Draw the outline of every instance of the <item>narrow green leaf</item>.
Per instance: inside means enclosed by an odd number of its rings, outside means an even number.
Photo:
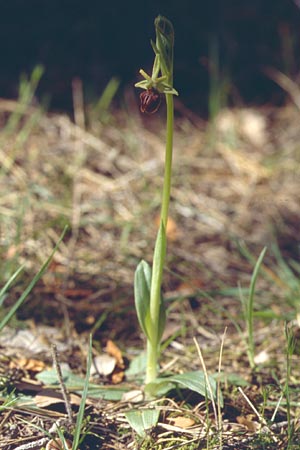
[[[81,400],[77,416],[75,429],[72,446],[72,450],[77,450],[79,443],[82,429],[84,420],[84,415],[89,385],[90,374],[92,362],[92,335],[90,334],[89,340],[89,344],[87,360],[86,375],[83,387],[82,397]]]
[[[1,307],[5,299],[5,294],[9,289],[10,288],[17,277],[24,268],[25,265],[23,264],[18,268],[6,283],[2,289],[0,291],[0,305]]]
[[[249,295],[249,308],[252,309],[253,305],[253,300],[255,292],[255,288],[257,279],[261,265],[263,261],[265,254],[267,250],[267,247],[264,247],[260,254],[259,258],[258,258],[256,263],[254,269],[251,279]]]
[[[138,265],[135,272],[134,285],[134,290],[135,306],[139,323],[145,335],[149,340],[149,333],[147,329],[147,317],[149,317],[150,309],[150,299],[151,277],[151,269],[149,265],[146,261],[142,260]]]
[[[125,416],[131,426],[137,433],[140,437],[145,437],[147,431],[152,429],[157,424],[159,417],[159,410],[155,409],[146,409],[142,410],[132,410],[125,412]]]
[[[253,337],[254,331],[253,326],[254,304],[254,300],[256,283],[260,268],[262,264],[267,248],[268,247],[264,247],[255,265],[251,279],[250,287],[249,292],[249,296],[247,301],[244,301],[246,318],[248,338],[248,353],[249,361],[251,368],[255,368],[254,354],[255,350],[254,335]]]

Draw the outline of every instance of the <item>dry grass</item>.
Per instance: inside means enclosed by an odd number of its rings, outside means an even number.
[[[237,291],[228,291],[239,284],[247,288],[253,265],[239,252],[239,244],[245,243],[257,258],[263,245],[271,245],[276,235],[284,259],[299,260],[298,235],[300,212],[300,143],[299,112],[292,108],[223,111],[214,124],[205,124],[178,104],[175,136],[174,167],[167,268],[164,280],[164,289],[170,302],[169,320],[165,338],[173,337],[163,356],[162,366],[177,371],[200,369],[200,364],[192,338],[196,336],[203,352],[208,373],[216,373],[222,333],[228,327],[222,362],[225,402],[222,437],[223,448],[287,448],[285,407],[280,405],[275,423],[266,425],[261,418],[270,419],[280,396],[279,384],[284,382],[286,360],[284,346],[283,320],[294,320],[295,332],[299,329],[296,320],[299,296],[278,269],[278,264],[270,250],[265,261],[255,311],[269,313],[256,318],[255,338],[257,354],[265,358],[256,373],[251,373],[247,362],[245,345],[233,322],[244,328]],[[63,327],[66,338],[75,339],[78,355],[78,372],[84,370],[82,334],[94,327],[97,352],[108,338],[116,340],[128,359],[141,344],[133,306],[133,274],[137,263],[142,257],[150,261],[157,227],[164,156],[164,133],[158,117],[142,118],[136,108],[112,113],[106,123],[97,121],[90,110],[84,116],[80,98],[75,109],[75,122],[67,115],[43,113],[38,106],[28,106],[21,111],[19,103],[2,99],[0,103],[0,121],[3,127],[0,137],[0,192],[2,285],[19,264],[25,262],[28,276],[33,274],[48,256],[64,225],[69,223],[70,231],[55,256],[51,268],[19,314],[18,318]],[[157,402],[161,412],[159,424],[146,440],[137,444],[136,437],[124,420],[123,411],[128,405],[90,401],[91,431],[102,437],[86,443],[84,448],[158,448],[207,448],[222,448],[204,401],[193,395],[182,398],[176,396]],[[25,418],[46,429],[65,413],[47,410],[33,414],[31,410],[13,408],[1,412],[0,433],[3,437],[0,448],[9,450],[43,436],[19,420]],[[245,394],[262,416],[257,417],[231,378],[234,373],[248,382]],[[190,428],[173,425],[172,418],[182,416],[194,419]],[[11,116],[19,117],[18,123],[10,129],[8,125]],[[74,357],[74,347],[65,354],[67,362]],[[293,372],[293,385],[297,385],[300,370]],[[23,287],[21,280],[15,291],[21,291]],[[295,352],[292,360],[299,360],[299,353]],[[292,413],[297,415],[298,399]],[[263,399],[265,389],[268,393],[265,405]],[[49,354],[43,358],[49,364]],[[14,291],[8,301],[13,301]]]

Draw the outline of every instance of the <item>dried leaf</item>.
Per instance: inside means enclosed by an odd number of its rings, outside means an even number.
[[[24,390],[34,392],[39,392],[43,386],[42,383],[37,380],[33,379],[23,378],[21,380],[17,381],[14,382],[14,385],[17,390],[24,391]]]
[[[109,340],[107,342],[106,349],[105,349],[108,354],[109,355],[115,358],[117,365],[119,368],[123,368],[125,367],[124,362],[121,351],[118,347],[113,341]]]
[[[46,408],[52,405],[58,404],[60,403],[64,403],[64,400],[60,392],[58,392],[52,389],[46,389],[42,391],[41,392],[41,393],[35,396],[34,399],[36,406],[40,408]],[[81,397],[72,393],[71,393],[69,397],[71,404],[79,406],[81,402]]]
[[[195,420],[192,419],[187,417],[181,416],[177,416],[179,417],[174,417],[168,418],[168,421],[173,425],[177,427],[185,429],[194,425],[195,424]]]
[[[122,382],[124,378],[125,374],[123,370],[119,371],[117,371],[112,374],[111,379],[112,383],[114,384],[118,384]]]
[[[59,438],[55,438],[57,439],[51,439],[47,444],[45,448],[47,450],[67,450],[72,449],[72,442],[69,440],[65,439],[63,443]]]
[[[259,430],[260,426],[261,425],[257,422],[252,420],[253,415],[249,415],[247,416],[237,416],[237,418],[236,418],[238,423],[246,427],[248,431],[252,432],[256,432]]]
[[[88,315],[85,319],[85,323],[88,325],[93,325],[95,322],[96,321],[95,316],[92,315]]]
[[[143,401],[144,399],[144,394],[142,390],[132,390],[128,392],[126,392],[124,393],[121,400],[123,402],[138,403]]]
[[[29,371],[38,372],[44,370],[46,366],[44,362],[42,361],[31,358],[20,358],[16,361],[11,361],[9,365],[10,368],[17,368]]]
[[[195,279],[191,279],[190,281],[180,283],[176,290],[176,292],[178,292],[182,295],[188,296],[190,295],[194,295],[197,290],[200,289],[200,290],[204,288],[205,286],[203,281],[199,278]]]

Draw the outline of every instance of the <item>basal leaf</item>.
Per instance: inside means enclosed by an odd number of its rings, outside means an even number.
[[[151,396],[158,397],[164,395],[168,392],[175,387],[181,388],[188,389],[197,393],[212,400],[206,381],[206,377],[202,371],[193,371],[195,372],[190,372],[179,374],[170,375],[170,376],[162,378],[158,378],[152,382],[147,384],[145,388],[146,393]],[[217,383],[213,377],[209,376],[209,381],[214,400],[217,400]],[[223,401],[222,396],[220,396],[221,406],[223,406]]]
[[[233,372],[231,372],[227,374],[224,373],[218,374],[219,379],[222,383],[226,383],[227,385],[231,385],[243,387],[248,386],[251,384],[247,381],[241,376],[240,375]]]
[[[89,383],[88,388],[88,396],[92,398],[99,398],[112,401],[120,401],[125,392],[128,392],[129,388],[128,386],[104,385]],[[85,386],[85,380],[78,375],[74,374],[67,370],[62,370],[63,380],[68,390],[82,394],[84,390]],[[37,376],[37,380],[44,382],[43,383],[48,386],[55,385],[55,386],[59,384],[56,371],[53,369],[40,372]]]
[[[125,412],[125,416],[131,426],[137,433],[140,437],[145,437],[147,431],[152,429],[157,424],[159,416],[159,410],[155,409],[149,409],[139,410],[132,410]]]
[[[169,381],[168,377],[164,378],[156,378],[153,382],[147,383],[144,389],[145,394],[151,398],[156,397],[162,397],[166,395],[169,392],[176,387],[176,383]]]
[[[126,377],[127,379],[132,378],[130,379],[135,379],[142,375],[146,372],[146,368],[147,356],[145,352],[144,351],[130,361],[129,368],[125,371]]]
[[[179,374],[172,375],[167,379],[173,382],[178,384],[178,386],[189,389],[205,397],[207,396],[211,401],[212,399],[206,382],[206,378],[204,372],[200,371],[193,371],[195,372],[190,372]],[[214,400],[217,400],[217,383],[213,377],[209,376],[208,378]],[[223,401],[221,397],[221,404]]]

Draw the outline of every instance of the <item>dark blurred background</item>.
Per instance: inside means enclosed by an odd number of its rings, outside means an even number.
[[[138,78],[138,71],[140,67],[150,70],[153,56],[149,38],[154,38],[153,20],[159,13],[168,17],[174,24],[176,36],[175,47],[175,87],[180,91],[182,103],[203,115],[207,112],[209,98],[212,89],[219,88],[227,104],[249,103],[254,104],[272,103],[279,104],[285,100],[285,94],[264,72],[264,66],[276,68],[295,80],[300,68],[300,9],[296,6],[297,0],[159,0],[146,1],[94,0],[12,0],[1,2],[0,27],[0,48],[1,60],[0,83],[0,97],[17,97],[20,73],[29,72],[38,64],[44,64],[45,70],[38,92],[39,96],[50,95],[50,109],[71,109],[71,80],[75,77],[82,78],[87,97],[99,96],[110,79],[114,76],[120,77],[121,85],[117,99],[121,101],[124,90],[130,87]]]

